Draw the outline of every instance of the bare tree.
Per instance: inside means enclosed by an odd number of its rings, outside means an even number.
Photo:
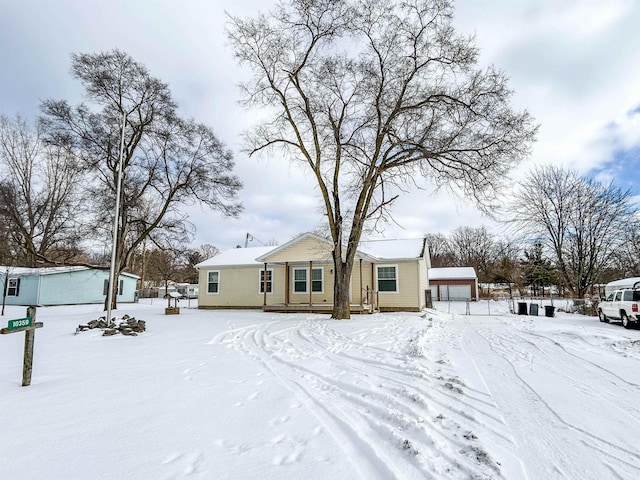
[[[496,237],[488,232],[485,226],[477,228],[467,227],[460,227],[453,231],[450,237],[449,242],[452,254],[455,260],[455,264],[461,266],[470,266],[475,268],[480,283],[487,283],[492,281],[495,274],[495,268],[499,260],[501,247]]]
[[[633,219],[626,224],[628,225],[619,232],[622,240],[620,247],[614,252],[610,268],[599,281],[603,283],[625,277],[636,277],[640,276],[640,238],[634,233],[640,229],[640,220],[638,217],[638,212],[634,212]]]
[[[166,250],[154,249],[147,252],[148,258],[148,269],[149,279],[153,281],[157,285],[163,284],[166,292],[168,287],[168,282],[175,279],[174,277],[178,270],[178,255],[174,250],[168,249]]]
[[[124,119],[123,183],[116,258],[116,276],[130,264],[134,254],[146,237],[167,235],[174,241],[180,237],[187,239],[190,225],[180,207],[197,201],[225,215],[236,216],[241,208],[235,197],[242,184],[231,172],[233,165],[232,156],[208,126],[178,117],[176,105],[166,84],[151,76],[146,68],[121,51],[114,50],[103,54],[72,54],[72,74],[83,86],[90,106],[83,104],[73,108],[64,101],[47,100],[42,104],[43,121],[50,143],[70,145],[73,151],[96,176],[96,181],[89,186],[96,202],[95,225],[104,226],[103,238],[110,238],[109,226],[114,208],[122,126]],[[156,237],[154,243],[166,246]]]
[[[181,273],[181,280],[193,284],[198,283],[198,269],[194,266],[199,263],[215,256],[219,253],[219,249],[213,245],[209,244],[203,244],[196,249],[191,249],[184,252],[184,264]]]
[[[582,297],[594,283],[599,282],[601,276],[609,266],[624,239],[624,232],[632,222],[633,205],[630,191],[621,189],[612,184],[603,184],[591,178],[582,177],[575,171],[553,166],[537,167],[523,182],[510,206],[511,223],[533,243],[539,241],[554,261],[560,281],[575,296]]]
[[[74,158],[63,147],[43,144],[39,128],[33,129],[21,118],[10,119],[0,116],[0,199],[0,219],[4,224],[7,237],[3,240],[12,245],[18,263],[32,267],[39,263],[51,263],[68,260],[78,255],[78,244],[84,235],[80,220],[85,204],[78,188],[82,183],[82,173]]]
[[[193,262],[194,265],[208,259],[216,256],[220,251],[216,246],[209,244],[201,244],[197,251],[199,258],[198,260]]]
[[[507,239],[502,240],[498,240],[498,254],[492,277],[492,283],[507,283],[509,294],[513,296],[513,286],[519,291],[522,290],[524,279],[523,269],[519,259],[520,249],[515,242]],[[490,289],[487,293],[491,294]]]
[[[476,69],[478,54],[472,38],[457,35],[452,25],[453,7],[448,0],[343,0],[287,0],[267,15],[245,19],[230,16],[228,35],[238,61],[250,68],[254,76],[242,86],[246,105],[263,109],[262,121],[247,135],[250,154],[278,148],[292,160],[302,162],[313,174],[321,194],[332,241],[335,276],[333,318],[349,318],[349,284],[358,243],[365,228],[375,228],[378,221],[388,219],[393,201],[421,175],[437,187],[446,186],[472,197],[485,206],[511,167],[527,155],[536,131],[528,112],[514,112],[509,105],[510,93],[505,75],[493,68],[482,71]]]
[[[456,266],[456,261],[451,249],[451,246],[448,238],[443,234],[437,233],[435,234],[425,234],[425,236],[429,250],[431,265],[433,267],[451,267]]]

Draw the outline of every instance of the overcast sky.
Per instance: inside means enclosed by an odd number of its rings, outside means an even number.
[[[0,113],[36,118],[41,101],[47,98],[64,99],[76,104],[82,100],[80,86],[69,74],[71,52],[91,53],[119,48],[147,66],[151,74],[168,83],[183,115],[211,126],[235,154],[236,172],[246,185],[240,195],[246,209],[239,219],[226,219],[197,207],[189,211],[197,230],[194,246],[208,242],[223,250],[244,243],[246,233],[252,233],[255,247],[274,240],[282,245],[297,234],[315,228],[322,218],[319,196],[309,175],[279,158],[249,158],[241,152],[241,134],[251,120],[239,105],[238,81],[244,74],[233,58],[224,33],[226,10],[234,15],[251,16],[275,3],[270,0],[128,0],[0,0]],[[475,34],[483,65],[493,63],[509,76],[516,109],[529,109],[541,127],[531,158],[514,171],[512,183],[536,164],[564,165],[605,179],[612,178],[639,194],[640,96],[640,1],[631,0],[457,0],[455,23],[461,33]],[[413,238],[428,233],[448,233],[460,226],[487,226],[498,234],[501,228],[474,209],[471,202],[452,199],[447,195],[418,190],[400,198],[394,209],[396,223],[386,226],[385,238]]]

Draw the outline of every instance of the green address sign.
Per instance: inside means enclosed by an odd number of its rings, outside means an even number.
[[[30,327],[33,326],[33,321],[32,317],[28,317],[24,318],[11,320],[9,320],[8,325],[8,330],[13,330],[17,329]]]

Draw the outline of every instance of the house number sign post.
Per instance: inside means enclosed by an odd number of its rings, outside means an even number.
[[[22,386],[29,386],[31,382],[35,333],[35,329],[44,327],[42,322],[35,322],[36,312],[35,306],[31,306],[27,308],[27,317],[8,321],[8,327],[0,329],[0,334],[7,334],[25,331],[25,340],[23,364],[23,375]]]

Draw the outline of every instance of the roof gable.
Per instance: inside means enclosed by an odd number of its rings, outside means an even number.
[[[307,232],[297,237],[282,245],[274,248],[257,259],[262,262],[304,261],[315,260],[325,260],[332,261],[332,256],[333,244],[329,241],[311,232]]]

